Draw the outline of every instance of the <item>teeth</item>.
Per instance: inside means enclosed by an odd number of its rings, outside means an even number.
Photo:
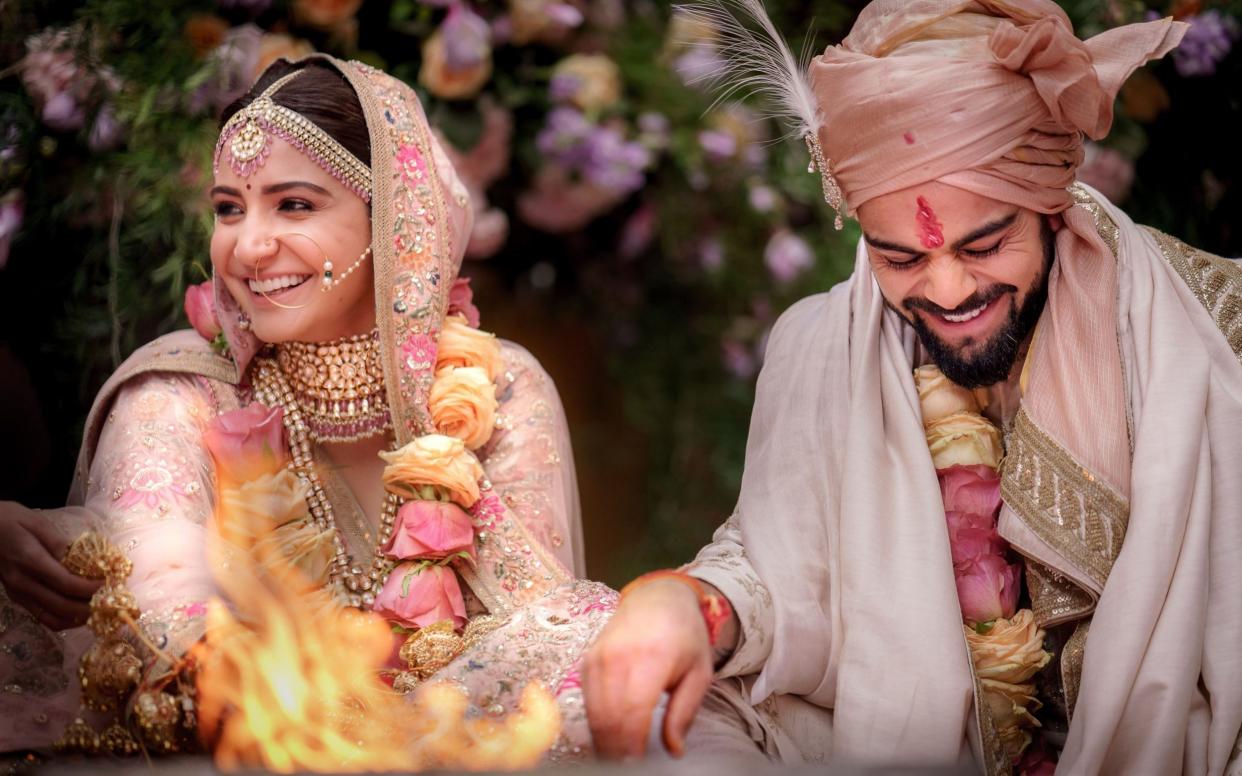
[[[251,278],[248,282],[251,291],[255,293],[269,293],[293,286],[299,285],[309,278],[309,275],[288,275],[257,281]]]
[[[951,315],[947,314],[943,315],[946,320],[957,323],[969,321],[980,315],[987,306],[986,304],[982,306],[966,313],[955,315]]]

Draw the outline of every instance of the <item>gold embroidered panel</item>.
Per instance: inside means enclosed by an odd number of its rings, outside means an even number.
[[[1010,440],[1010,448],[1002,465],[1002,497],[1023,519],[1039,538],[1091,579],[1101,590],[1123,543],[1128,521],[1129,510],[1127,501],[1078,463],[1059,445],[1032,421],[1023,408],[1016,416]]]
[[[1093,596],[1053,569],[1032,558],[1026,558],[1025,576],[1032,604],[1032,612],[1037,623],[1042,629],[1072,620],[1091,612],[1095,604]]]
[[[1156,241],[1164,258],[1174,269],[1210,314],[1238,359],[1242,364],[1242,264],[1219,257],[1194,248],[1177,239],[1151,228],[1146,229]]]
[[[1085,189],[1078,184],[1074,184],[1068,189],[1076,204],[1081,206],[1093,216],[1097,232],[1115,258],[1118,254],[1120,238],[1119,228],[1111,217]]]

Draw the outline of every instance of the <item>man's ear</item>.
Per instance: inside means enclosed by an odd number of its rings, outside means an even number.
[[[1052,232],[1055,233],[1059,232],[1065,225],[1064,219],[1060,213],[1045,215],[1049,227]]]

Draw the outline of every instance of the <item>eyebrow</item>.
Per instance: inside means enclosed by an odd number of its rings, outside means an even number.
[[[990,236],[1011,226],[1020,212],[1016,210],[1008,215],[984,225],[973,231],[957,241],[950,247],[954,253],[967,245],[986,237]],[[874,237],[864,232],[864,238],[869,245],[879,249],[910,254],[914,257],[920,257],[926,254],[926,251],[922,251]]]
[[[264,195],[268,195],[282,192],[297,188],[304,188],[325,196],[330,195],[329,191],[323,187],[308,181],[289,181],[266,186],[260,191]],[[237,197],[241,196],[241,192],[234,188],[223,186],[215,186],[210,191],[210,195],[214,196],[218,194]]]

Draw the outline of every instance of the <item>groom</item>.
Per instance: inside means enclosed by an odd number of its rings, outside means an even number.
[[[659,697],[669,692],[663,729],[667,748],[795,762],[828,759],[931,766],[972,760],[988,774],[1058,768],[1071,773],[1220,773],[1238,767],[1242,704],[1242,333],[1242,268],[1134,223],[1097,193],[1074,183],[1084,138],[1108,134],[1115,94],[1133,69],[1175,47],[1186,26],[1166,20],[1123,27],[1083,42],[1052,0],[875,0],[863,11],[850,35],[790,78],[789,92],[815,103],[804,117],[830,205],[858,218],[863,234],[851,279],[786,311],[773,331],[759,381],[738,508],[691,565],[636,579],[584,662],[585,698],[597,749],[607,756],[640,756]],[[1053,657],[1032,680],[1037,695],[1016,700],[979,689],[986,677],[968,651],[942,499],[912,370],[932,362],[957,385],[973,389],[1005,436],[998,532],[1022,567],[1022,606],[1031,610],[1039,643],[1001,648],[1000,663],[1045,650]],[[1013,722],[1019,707],[1035,714],[1020,728]]]

